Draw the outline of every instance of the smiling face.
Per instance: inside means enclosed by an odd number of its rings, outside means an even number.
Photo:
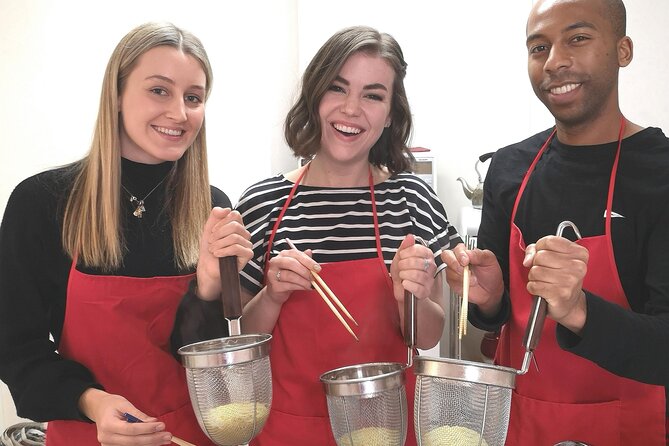
[[[153,164],[180,159],[196,138],[204,120],[206,75],[198,60],[170,46],[158,46],[146,52],[139,58],[136,66],[127,78],[120,99],[121,152],[122,156],[133,161],[149,164]]]
[[[598,119],[619,115],[617,86],[619,68],[631,62],[631,41],[627,38],[618,39],[601,0],[546,0],[536,3],[530,15],[527,25],[528,70],[531,83],[535,93],[554,116],[559,125],[566,127],[582,126]]]
[[[348,58],[319,103],[319,115],[321,127],[321,141],[318,157],[322,160],[327,160],[339,163],[367,162],[369,151],[382,134],[385,126],[389,125],[395,73],[389,64],[381,57],[360,52],[356,52]]]

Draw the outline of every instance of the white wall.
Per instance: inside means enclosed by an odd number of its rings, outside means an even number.
[[[196,33],[204,42],[212,62],[215,76],[213,93],[207,105],[207,118],[211,181],[236,201],[246,185],[295,165],[282,139],[282,121],[294,95],[298,77],[316,50],[333,32],[347,25],[367,24],[394,35],[402,46],[409,64],[406,85],[415,119],[413,145],[431,148],[438,163],[438,191],[453,222],[458,223],[462,208],[469,204],[455,178],[461,175],[475,183],[474,165],[477,156],[516,141],[551,125],[551,118],[532,93],[526,74],[525,22],[532,0],[513,1],[481,0],[477,2],[378,0],[341,0],[335,3],[318,0],[248,0],[243,2],[195,0],[188,2],[165,0],[160,2],[119,0],[107,3],[69,0],[0,0],[0,210],[4,209],[9,193],[20,180],[41,170],[78,159],[87,151],[95,118],[100,85],[106,61],[120,37],[137,24],[151,20],[169,20]],[[669,68],[666,22],[669,17],[669,3],[665,0],[628,0],[628,33],[635,41],[635,60],[621,75],[621,106],[632,122],[669,129],[669,86],[666,79]],[[0,392],[0,431],[17,421],[8,397]],[[477,341],[473,335],[468,355],[476,355]]]

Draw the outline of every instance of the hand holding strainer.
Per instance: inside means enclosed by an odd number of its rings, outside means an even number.
[[[238,446],[247,444],[261,431],[268,417],[272,398],[272,387],[269,354],[271,335],[267,334],[240,335],[240,319],[242,315],[241,297],[236,257],[220,258],[220,267],[224,318],[228,320],[230,336],[196,343],[185,346],[178,350],[186,370],[187,382],[192,405],[199,424],[204,433],[215,443],[220,446]]]
[[[416,357],[414,367],[417,377],[414,420],[418,446],[466,445],[479,446],[503,446],[506,438],[510,413],[512,391],[515,387],[515,379],[517,375],[526,373],[538,341],[545,319],[547,308],[546,301],[537,295],[529,320],[523,344],[526,351],[521,370],[505,367],[456,359]],[[557,235],[561,236],[565,227],[572,227],[580,239],[580,233],[573,223],[565,221],[558,226]]]
[[[547,313],[547,303],[545,299],[539,296],[535,296],[524,338],[523,345],[525,348],[525,353],[522,365],[519,374],[523,374],[527,373],[531,361],[533,357],[533,353],[538,343],[544,324]],[[575,233],[578,239],[582,238],[580,232],[574,223],[570,221],[564,221],[557,227],[556,236],[561,237],[563,232],[567,227],[571,227]]]

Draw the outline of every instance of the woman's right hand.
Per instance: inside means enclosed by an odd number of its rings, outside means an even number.
[[[265,285],[257,295],[253,296],[249,295],[243,291],[242,296],[248,303],[244,305],[244,310],[242,320],[242,332],[247,333],[271,333],[275,327],[283,305],[289,298],[294,291],[307,290],[311,288],[312,277],[310,271],[318,272],[322,269],[312,258],[312,253],[309,249],[303,252],[296,249],[289,249],[279,253],[268,261],[266,270]]]
[[[166,431],[164,423],[143,413],[122,396],[108,393],[98,389],[91,388],[86,390],[79,399],[79,407],[82,413],[95,422],[97,430],[97,438],[102,446],[124,446],[135,445],[156,446],[170,444],[172,437],[171,433]],[[129,413],[143,421],[142,423],[130,423],[124,418],[123,413]]]
[[[252,245],[250,241],[250,234],[245,228],[241,216],[238,211],[227,208],[214,207],[204,227],[200,243],[200,250],[197,268],[197,294],[201,299],[212,301],[219,298],[221,293],[221,286],[219,258],[223,257],[236,256],[239,270],[243,268],[253,255]]]
[[[321,269],[320,265],[312,259],[312,253],[310,249],[303,252],[296,249],[283,250],[276,256],[270,259],[268,264],[267,275],[265,282],[267,287],[266,292],[268,297],[272,299],[276,304],[282,305],[289,297],[293,291],[303,290],[307,290],[311,288],[311,282],[313,279],[310,271],[319,272]]]

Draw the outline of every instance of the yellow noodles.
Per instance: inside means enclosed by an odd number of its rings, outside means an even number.
[[[462,426],[442,426],[432,430],[423,436],[423,445],[428,446],[448,446],[452,445],[465,446],[480,446],[489,446],[485,440],[481,440],[481,437],[478,432]]]
[[[378,427],[366,427],[353,431],[350,436],[346,435],[340,437],[337,442],[339,446],[386,446],[394,443],[398,443],[397,438],[400,434],[399,430],[394,430]],[[353,443],[350,442],[352,438]]]
[[[213,408],[208,413],[205,419],[205,425],[211,438],[216,442],[225,445],[238,445],[247,443],[251,438],[253,434],[257,434],[264,424],[269,414],[268,408],[265,404],[243,403],[231,403]],[[255,433],[254,430],[254,408],[255,410]]]

